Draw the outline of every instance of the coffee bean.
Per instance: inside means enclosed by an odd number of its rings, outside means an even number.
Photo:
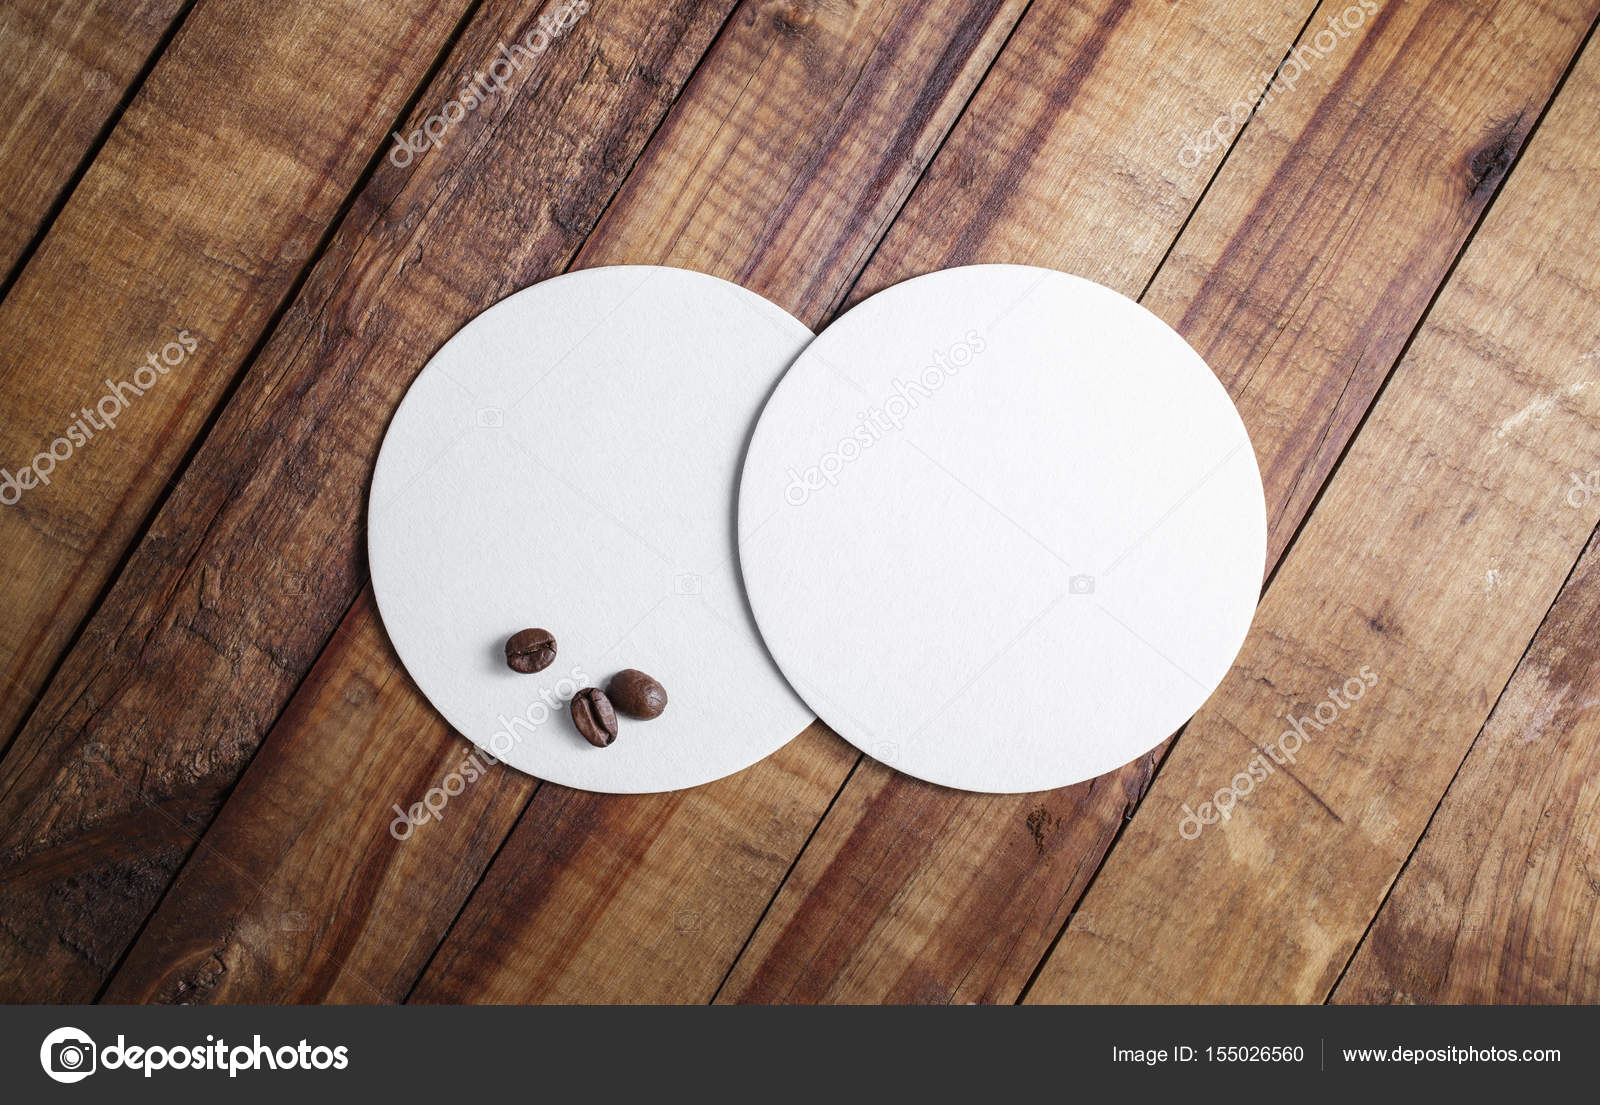
[[[607,689],[607,695],[617,710],[624,714],[641,719],[650,719],[659,716],[667,705],[667,696],[663,687],[655,678],[635,669],[627,669],[615,674]]]
[[[612,704],[602,690],[593,687],[580,690],[571,702],[571,713],[576,729],[595,747],[606,747],[615,740],[618,729],[616,717]]]
[[[507,664],[513,670],[524,674],[537,672],[549,666],[556,656],[556,642],[552,634],[541,628],[529,628],[514,634],[507,642],[505,648]]]

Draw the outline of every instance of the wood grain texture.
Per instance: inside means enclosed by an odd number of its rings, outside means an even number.
[[[120,106],[123,97],[184,6],[184,0],[91,0],[66,6],[53,0],[13,0],[0,10],[0,69],[7,77],[0,85],[0,280],[12,272]]]
[[[431,709],[418,694],[387,694],[390,684],[406,682],[368,595],[362,596],[216,818],[103,997],[108,1002],[309,1002],[366,1003],[393,1001],[409,989],[436,945],[436,935],[451,920],[536,784],[517,771],[484,772],[450,800],[441,820],[407,830],[391,807],[419,802],[473,756],[465,740],[437,740]],[[450,850],[422,847],[429,837],[449,836]],[[330,729],[343,735],[337,743],[320,739]]]
[[[633,986],[627,936],[655,947],[665,918],[677,914],[685,900],[716,904],[718,913],[758,919],[795,853],[782,850],[793,839],[768,827],[792,825],[794,813],[782,785],[785,775],[842,782],[855,754],[823,727],[813,727],[789,746],[781,757],[755,766],[717,788],[737,789],[746,801],[732,816],[720,792],[709,800],[726,824],[708,820],[701,802],[640,801],[640,849],[605,848],[604,877],[594,877],[585,908],[594,919],[584,946],[568,958],[551,957],[548,944],[568,935],[565,915],[505,910],[504,904],[528,883],[522,869],[541,863],[540,831],[565,799],[553,788],[540,788],[531,812],[503,850],[415,993],[415,1001],[576,999],[587,994],[636,1001],[709,1001],[747,934],[731,924],[713,943],[666,945],[681,958],[676,973],[662,972],[654,959],[640,965],[641,982]],[[1190,29],[1169,31],[1168,13],[1153,7],[1136,25],[1143,37],[1118,46],[1100,69],[1112,30],[1125,26],[1126,5],[1113,2],[1090,7],[1035,2],[910,201],[923,229],[935,225],[934,211],[954,216],[936,229],[940,241],[971,232],[974,220],[1038,242],[1092,240],[1104,212],[1122,203],[1130,180],[1150,180],[1164,202],[1181,186],[1194,201],[1220,154],[1187,169],[1175,162],[1181,140],[1172,131],[1175,121],[1204,126],[1216,100],[1225,103],[1232,90],[1191,98]],[[1153,124],[1144,147],[1123,142],[1117,150],[1125,174],[1101,175],[1109,150],[1076,161],[1085,128],[1108,101]],[[1069,147],[1063,152],[1038,144],[1017,158],[1043,176],[1031,192],[1020,175],[978,176],[999,130],[1011,134],[1050,134]],[[1254,64],[1271,67],[1304,15],[1284,20],[1280,45],[1246,40],[1227,58],[1244,85]],[[1139,242],[1154,267],[1189,210],[1161,204],[1166,221],[1141,225]],[[1146,95],[1126,96],[1130,71],[1149,72],[1152,55],[1173,58],[1171,72],[1157,70]],[[767,856],[766,881],[724,878],[723,871],[744,869],[752,856]],[[904,213],[874,257],[906,257],[896,242]],[[779,283],[756,287],[786,305],[794,286]],[[810,280],[799,285],[802,311],[817,309]],[[1010,200],[1012,193],[1040,196],[1037,206],[1022,209]],[[813,823],[826,809],[823,789],[811,811]],[[1061,82],[1043,95],[1034,86],[1046,78]],[[966,191],[989,197],[975,203]],[[581,867],[567,881],[585,878]]]
[[[432,351],[483,305],[558,269],[570,259],[721,23],[728,9],[685,3],[674,6],[618,8],[607,20],[585,19],[498,94],[455,126],[445,146],[400,168],[384,160],[73,650],[39,707],[0,765],[0,903],[9,921],[0,946],[0,974],[13,998],[84,1000],[100,987],[361,588],[364,493],[381,432],[406,387]],[[542,4],[498,6],[473,23],[415,113],[425,119],[496,54],[500,40],[520,39],[535,27]],[[113,833],[125,845],[109,856],[82,842]],[[451,218],[456,203],[484,213],[469,224]]]
[[[1600,102],[1600,49],[1590,45],[1435,305],[1279,572],[1232,674],[1188,728],[1028,994],[1029,1001],[1318,1001],[1326,997],[1426,824],[1600,515],[1600,501],[1573,510],[1562,502],[1574,464],[1600,453],[1600,393],[1585,355],[1600,330],[1599,190],[1578,184],[1600,179],[1591,125]],[[1226,786],[1243,793],[1226,819],[1207,827],[1182,820]],[[1280,737],[1294,723],[1308,735],[1295,756],[1256,781],[1248,773],[1270,743],[1286,756],[1297,742]],[[1152,895],[1175,907],[1151,910]]]
[[[1252,435],[1266,487],[1274,561],[1310,504],[1307,470],[1337,457],[1493,190],[1466,170],[1489,147],[1501,173],[1524,133],[1495,121],[1536,116],[1589,25],[1581,12],[1547,12],[1501,35],[1496,10],[1439,5],[1387,6],[1257,114],[1145,294],[1144,303],[1191,341],[1228,386]],[[985,796],[942,791],[884,769],[859,770],[823,824],[732,973],[720,1001],[1014,1001],[1064,924],[1150,779],[1165,748],[1089,783],[1037,795]],[[1023,210],[1012,201],[993,260],[1031,260],[1012,237]],[[1135,296],[1150,274],[1100,268],[1091,273]],[[1118,155],[1129,149],[1125,134],[1114,132]]]
[[[0,741],[10,738],[179,464],[354,186],[373,149],[430,65],[465,0],[409,0],[385,5],[329,0],[291,7],[249,0],[215,0],[194,9],[142,87],[0,308],[0,397],[8,413],[0,428],[0,464],[15,473],[44,450],[56,448],[48,485],[16,492],[17,502],[0,507],[0,546],[9,570],[0,579],[0,686]],[[186,360],[156,376],[145,362],[186,333],[193,346]],[[100,410],[113,424],[104,428],[92,408],[115,386],[126,408]],[[67,434],[86,408],[91,427],[75,451]],[[134,381],[140,367],[153,379],[144,390]]]
[[[586,244],[575,267],[647,262],[683,266],[720,276],[766,295],[815,329],[831,316],[962,111],[1027,4],[1020,0],[968,0],[931,12],[922,5],[880,1],[858,5],[746,3],[714,56],[717,66],[693,87],[624,189],[606,223]]]
[[[1600,712],[1600,668],[1593,627],[1600,622],[1600,544],[1593,540],[1538,633],[1332,997],[1340,1003],[1593,1003],[1600,1000]],[[1600,318],[1590,323],[1600,348]]]
[[[850,762],[841,740],[825,735],[839,750],[832,762],[800,753],[793,743],[768,758],[761,773],[749,770],[692,790],[636,797],[584,793],[551,784],[543,784],[410,998],[420,1003],[630,1003],[703,1001],[715,992],[735,951],[749,933],[793,856],[797,854]],[[691,830],[700,848],[684,847]]]
[[[1264,0],[1246,13],[1221,0],[964,0],[953,8],[894,0],[680,0],[668,7],[604,0],[534,67],[451,128],[443,146],[403,166],[382,161],[247,374],[261,327],[304,268],[215,248],[206,219],[269,249],[286,201],[205,162],[205,195],[192,191],[181,148],[149,91],[177,60],[236,75],[254,24],[216,30],[245,0],[201,0],[23,275],[33,306],[0,303],[0,347],[39,339],[48,321],[124,328],[169,285],[231,327],[257,319],[219,385],[203,346],[160,428],[99,441],[92,478],[40,503],[16,533],[38,551],[75,532],[59,602],[70,608],[82,564],[119,559],[110,507],[167,477],[140,467],[183,455],[217,397],[237,388],[0,764],[0,1000],[107,1000],[177,1002],[705,1001],[1316,1000],[1363,1001],[1595,1000],[1595,711],[1596,499],[1569,507],[1564,497],[1600,451],[1600,327],[1597,48],[1558,86],[1600,0],[1456,3],[1387,0],[1312,14],[1310,0]],[[465,772],[475,750],[450,732],[397,666],[364,581],[364,495],[382,430],[416,371],[461,324],[510,291],[573,266],[676,263],[744,282],[819,325],[872,291],[938,266],[979,261],[1053,264],[1139,295],[1204,353],[1242,407],[1266,475],[1275,579],[1240,664],[1179,741],[1089,784],[1035,796],[962,795],[894,774],[816,724],[767,761],[718,783],[662,796],[592,796],[492,768],[451,797],[442,819],[394,836],[396,809]],[[1375,684],[1338,714],[1196,841],[1180,820],[1363,669]],[[555,0],[483,0],[412,116],[420,122]],[[285,92],[272,73],[212,98],[187,92],[183,130],[245,177],[257,163],[219,132]],[[278,119],[260,162],[323,204],[321,178],[385,151],[363,127],[315,139],[328,164],[310,165]],[[1310,13],[1300,45],[1325,45],[1255,110],[1243,140],[1182,155],[1190,138],[1255,97]],[[160,184],[176,225],[87,188],[101,171]],[[319,0],[273,22],[294,67],[338,0]],[[0,366],[9,442],[12,394],[64,386],[35,349],[29,381]],[[216,269],[138,279],[137,259],[188,250]],[[0,517],[12,601],[42,560],[12,562],[7,521]],[[379,112],[391,74],[367,74],[375,100],[338,99],[351,113]],[[1362,26],[1323,43],[1320,30],[1351,9]],[[259,227],[228,201],[253,196]],[[365,41],[368,60],[404,44]],[[160,172],[131,163],[164,150]]]
[[[1054,267],[1136,295],[1155,272],[1226,153],[1226,142],[1188,159],[1184,144],[1251,96],[1277,66],[1315,5],[1305,0],[1278,0],[1253,7],[1248,29],[1228,0],[1199,0],[1178,10],[1159,0],[1099,0],[1089,3],[1035,0],[957,128],[847,298],[849,305],[902,280],[944,267],[978,263],[1019,263]]]
[[[982,3],[933,11],[909,4],[800,8],[750,4],[739,8],[585,246],[577,263],[674,262],[733,279],[763,259],[777,238],[805,230],[757,287],[784,302],[800,302],[870,250],[888,213],[896,209],[1008,31],[1021,5]],[[470,914],[463,922],[483,937],[491,923],[506,945],[488,968],[460,954],[440,955],[455,979],[485,974],[475,985],[484,1000],[511,1000],[535,991],[563,1000],[627,990],[634,1000],[697,988],[709,996],[851,761],[832,737],[835,758],[790,769],[780,758],[766,776],[737,778],[679,794],[630,797],[581,795],[544,787],[506,848],[495,878],[514,877],[518,889],[493,888],[481,900],[526,903],[496,920]],[[300,977],[342,978],[342,946],[282,947],[267,930],[237,921],[254,910],[247,882],[203,849],[158,911],[109,993],[122,998],[170,996],[190,965],[210,960],[272,963],[272,972],[233,972],[206,995],[209,1001],[253,1001],[307,994]],[[256,802],[313,813],[324,797],[295,785],[300,761],[366,755],[363,734],[381,727],[380,716],[421,715],[415,749],[396,754],[420,783],[411,794],[376,788],[344,792],[340,800],[361,811],[360,827],[331,822],[307,834],[332,834],[319,847],[336,850],[343,834],[386,841],[392,803],[416,801],[466,750],[402,676],[387,680],[364,711],[351,715],[335,689],[292,711],[270,738],[295,749],[249,771],[252,789],[231,799],[216,832],[247,823]],[[218,846],[270,889],[296,894],[308,913],[355,912],[380,958],[386,942],[407,945],[441,938],[466,892],[420,912],[399,901],[346,897],[354,866],[329,864],[316,892],[296,862],[279,863],[274,843],[231,831]],[[489,857],[473,848],[479,817],[508,829],[530,787],[525,780],[484,808],[474,790],[468,815],[420,831],[391,862],[421,878],[443,868],[482,873]],[[449,212],[464,227],[497,216],[490,198],[469,192]],[[357,685],[371,678],[366,655],[348,653],[325,686]],[[744,851],[718,847],[711,867],[677,835],[690,825],[702,841],[738,837]],[[458,325],[502,293],[491,287],[451,325]],[[571,933],[602,911],[609,917],[579,941]],[[211,908],[219,886],[236,897],[228,909]],[[814,115],[784,110],[799,98],[814,106]],[[772,211],[799,211],[793,222],[773,222]],[[353,465],[343,478],[358,486],[367,476]],[[764,811],[759,827],[746,820],[752,807]],[[384,992],[391,1000],[404,996],[410,983]],[[743,843],[753,827],[766,839]]]

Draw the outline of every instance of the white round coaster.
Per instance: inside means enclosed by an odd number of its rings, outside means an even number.
[[[760,418],[745,464],[738,507],[742,569],[751,605],[770,651],[793,685],[827,723],[865,752],[915,777],[971,791],[1024,792],[1059,787],[1100,775],[1152,749],[1188,719],[1224,677],[1248,630],[1263,579],[1266,531],[1263,489],[1249,437],[1229,397],[1200,357],[1156,316],[1110,289],[1062,273],[1023,266],[985,265],[936,272],[882,291],[850,311],[815,340],[784,377]]]
[[[742,453],[764,400],[811,335],[802,323],[754,293],[704,274],[659,267],[612,267],[576,272],[533,286],[491,307],[454,336],[419,375],[393,418],[377,462],[369,504],[369,551],[374,589],[388,635],[411,678],[451,725],[493,756],[543,779],[588,790],[634,793],[683,788],[717,779],[754,763],[797,735],[814,718],[773,665],[748,614],[738,574],[733,512]],[[638,668],[660,679],[670,697],[666,712],[649,722],[620,718],[620,736],[605,750],[590,746],[573,728],[567,702],[578,688],[605,683],[623,668]],[[503,650],[508,636],[528,626],[551,630],[559,645],[554,664],[534,675],[508,669]]]

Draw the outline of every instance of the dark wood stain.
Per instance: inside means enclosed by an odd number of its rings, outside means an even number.
[[[1527,114],[1525,109],[1513,117],[1493,123],[1487,136],[1466,158],[1467,196],[1469,202],[1485,202],[1503,180],[1526,136],[1524,121]]]

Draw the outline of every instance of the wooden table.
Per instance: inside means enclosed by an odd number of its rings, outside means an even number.
[[[68,1002],[1571,1002],[1600,1000],[1600,546],[1600,45],[1592,37],[1600,2],[1101,0],[555,3],[512,0],[12,0],[0,15],[0,403],[0,549],[0,998]],[[645,797],[600,796],[493,770],[401,841],[391,823],[451,773],[470,749],[421,698],[395,660],[375,613],[363,559],[365,492],[387,418],[425,361],[460,325],[511,291],[572,268],[627,262],[682,265],[743,283],[818,328],[862,297],[912,275],[973,261],[1052,265],[1136,296],[1198,349],[1234,396],[1254,439],[1268,494],[1270,571],[1254,629],[1227,681],[1180,734],[1147,756],[1091,783],[1026,797],[959,794],[891,773],[815,723],[769,760],[708,787]]]

